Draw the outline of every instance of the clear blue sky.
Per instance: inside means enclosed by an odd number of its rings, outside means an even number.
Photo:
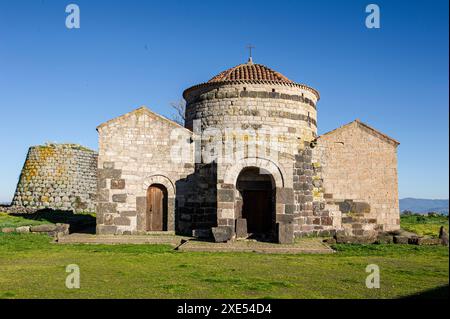
[[[255,45],[254,60],[281,72],[291,79],[312,86],[321,92],[321,100],[318,105],[320,134],[358,118],[400,141],[399,152],[399,189],[401,197],[448,198],[449,123],[448,60],[449,53],[448,32],[449,22],[447,1],[230,1],[124,1],[0,0],[0,201],[9,201],[13,194],[28,147],[48,141],[80,143],[97,150],[96,125],[144,104],[167,117],[171,114],[170,103],[181,98],[182,91],[192,85],[203,82],[225,69],[246,61],[248,55],[245,47],[249,42]],[[71,31],[65,27],[65,6],[72,2],[78,4],[81,10],[81,29]],[[381,29],[365,29],[365,5],[376,2],[381,8]]]

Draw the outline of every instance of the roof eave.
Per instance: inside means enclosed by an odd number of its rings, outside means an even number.
[[[304,84],[297,83],[293,82],[292,83],[288,82],[275,81],[259,80],[235,80],[231,81],[227,81],[207,82],[195,85],[190,87],[183,92],[183,97],[186,101],[186,96],[192,91],[210,86],[214,87],[215,86],[229,85],[238,84],[263,84],[278,85],[285,86],[298,87],[309,91],[315,95],[318,102],[320,99],[320,93],[316,90]]]

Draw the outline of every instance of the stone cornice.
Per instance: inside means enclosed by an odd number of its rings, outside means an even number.
[[[306,90],[314,94],[319,101],[320,95],[318,91],[306,85],[297,83],[290,83],[274,81],[258,80],[235,80],[233,81],[211,82],[202,83],[191,87],[185,90],[183,94],[184,99],[186,99],[187,95],[193,91],[202,88],[214,87],[218,87],[228,85],[251,84],[256,84],[273,85],[282,86],[295,87]]]

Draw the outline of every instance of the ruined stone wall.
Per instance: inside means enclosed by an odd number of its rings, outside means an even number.
[[[25,207],[28,209],[42,209],[49,208],[57,210],[71,210],[77,212],[95,212],[95,206],[97,159],[97,153],[82,146],[71,144],[46,144],[46,145],[30,147],[23,167],[12,203],[16,207]]]
[[[121,234],[146,233],[146,203],[147,189],[154,184],[162,185],[167,189],[168,203],[168,231],[175,231],[178,222],[176,214],[176,199],[189,189],[178,183],[194,172],[191,138],[191,132],[173,122],[158,115],[145,108],[140,108],[134,111],[98,126],[99,138],[98,184],[97,233],[102,234]]]
[[[333,235],[336,231],[341,229],[341,213],[338,206],[331,203],[327,202],[323,196],[323,180],[321,163],[316,161],[313,157],[315,145],[306,141],[295,157],[293,183],[295,203],[295,214],[294,231],[296,236],[302,236],[311,234],[325,236]]]
[[[397,164],[397,142],[374,130],[359,121],[355,121],[343,127],[319,137],[313,153],[313,160],[321,165],[323,184],[323,195],[327,201],[339,204],[343,215],[343,228],[348,224],[354,224],[352,228],[359,228],[356,232],[352,230],[352,234],[364,234],[376,228],[374,224],[379,225],[378,229],[389,230],[399,229],[399,210]],[[363,223],[355,223],[355,219],[363,219]]]

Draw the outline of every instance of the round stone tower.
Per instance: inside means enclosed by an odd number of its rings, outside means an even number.
[[[316,138],[317,128],[317,120],[316,104],[319,99],[319,92],[305,85],[293,82],[283,75],[263,65],[253,63],[250,58],[248,63],[239,65],[222,72],[205,83],[197,85],[185,90],[183,96],[187,102],[186,109],[186,127],[194,130],[194,120],[200,120],[202,131],[211,126],[218,129],[233,128],[243,128],[266,129],[272,132],[283,132],[287,139],[296,139],[310,140]]]
[[[319,93],[306,85],[295,83],[283,75],[263,65],[253,63],[251,57],[248,62],[234,67],[222,72],[205,83],[194,86],[184,91],[183,96],[186,101],[185,126],[194,132],[194,136],[197,140],[197,150],[201,150],[201,162],[197,153],[197,164],[210,166],[216,172],[214,182],[217,186],[217,224],[222,232],[239,232],[238,219],[247,224],[246,229],[261,229],[260,225],[248,225],[252,222],[256,223],[264,216],[270,215],[271,221],[265,221],[264,225],[272,225],[270,232],[282,243],[284,238],[290,238],[293,231],[294,213],[301,209],[294,194],[294,184],[304,172],[295,170],[296,166],[303,165],[303,151],[317,136],[317,116],[316,105],[319,99]],[[246,216],[245,210],[257,211],[253,206],[257,202],[264,202],[266,206],[270,206],[270,212],[262,212],[260,216]],[[256,167],[260,173],[269,175],[273,190],[269,193],[266,186],[257,182],[265,180],[253,174]],[[245,199],[245,196],[260,196],[260,199]],[[298,188],[306,189],[306,185],[297,184]],[[270,196],[270,200],[261,199]],[[257,195],[258,190],[262,191]]]
[[[96,178],[97,164],[97,153],[80,145],[72,144],[45,144],[47,145],[34,146],[30,147],[21,173],[12,204],[17,208],[24,207],[37,210],[48,208],[58,210],[71,210],[77,212],[95,212],[95,198],[97,186]]]

